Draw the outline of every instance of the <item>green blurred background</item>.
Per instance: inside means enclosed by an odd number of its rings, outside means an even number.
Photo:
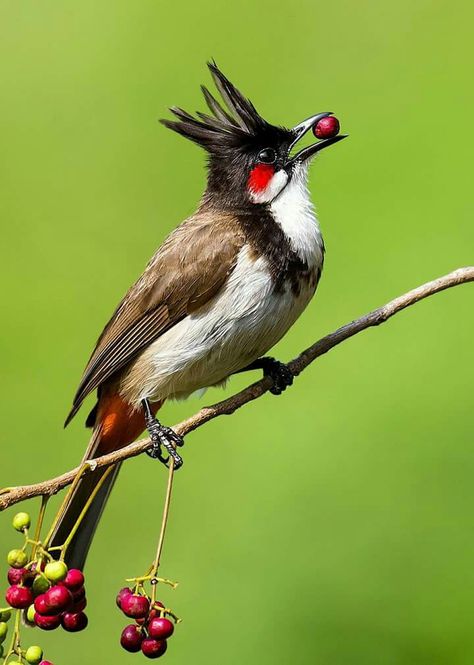
[[[75,466],[86,444],[85,409],[66,432],[61,426],[91,347],[114,306],[166,234],[194,209],[205,182],[202,151],[158,124],[170,105],[203,110],[198,84],[210,82],[204,63],[212,56],[270,121],[291,125],[318,111],[334,110],[351,138],[321,155],[312,169],[311,184],[327,246],[326,270],[315,300],[275,353],[288,360],[319,336],[416,285],[473,261],[474,236],[472,194],[472,6],[465,2],[426,0],[327,2],[166,3],[155,0],[80,0],[2,0],[0,7],[0,176],[2,313],[0,402],[3,442],[0,485],[37,481]],[[181,583],[179,589],[161,594],[184,618],[166,656],[167,664],[465,665],[474,661],[474,574],[472,396],[473,287],[465,286],[439,295],[403,313],[381,328],[357,336],[315,363],[283,398],[267,396],[231,417],[217,420],[188,437],[185,468],[178,475],[162,572]],[[155,548],[165,479],[163,468],[144,458],[130,461],[123,470],[88,562],[90,628],[84,635],[41,634],[47,657],[57,664],[124,663],[141,659],[121,651],[116,642],[124,622],[113,603],[124,577],[143,572]],[[170,425],[223,395],[212,389],[203,399],[165,406],[164,419]],[[9,526],[12,511],[0,517],[2,552],[20,542]],[[250,376],[233,379],[226,394],[246,385]]]

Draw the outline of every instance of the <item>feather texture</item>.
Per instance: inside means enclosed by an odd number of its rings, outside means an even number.
[[[197,111],[196,117],[178,107],[171,107],[171,111],[179,120],[160,120],[165,126],[197,143],[213,154],[221,154],[231,149],[253,144],[255,139],[262,139],[267,135],[267,141],[272,138],[282,139],[288,131],[274,126],[264,120],[250,100],[245,97],[224,75],[214,62],[209,62],[208,66],[216,87],[223,101],[223,106],[204,85],[200,87],[212,116]]]
[[[222,287],[235,266],[238,253],[244,241],[244,235],[235,224],[231,224],[228,215],[198,213],[186,221],[172,233],[150,261],[144,273],[125,296],[101,335],[89,361],[74,399],[66,424],[74,417],[86,396],[133,360],[140,351],[186,316],[209,301]],[[212,236],[218,241],[210,242]]]

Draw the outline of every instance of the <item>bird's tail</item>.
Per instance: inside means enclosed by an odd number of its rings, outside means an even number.
[[[65,560],[69,567],[83,569],[88,552],[98,524],[120,468],[120,463],[111,469],[107,467],[98,469],[82,477],[74,488],[64,512],[56,526],[50,542],[50,546],[61,546],[73,534],[66,551]],[[134,441],[144,429],[144,415],[139,411],[135,411],[119,396],[115,395],[110,397],[100,399],[99,403],[93,412],[95,416],[94,430],[82,462],[84,462],[119,449]],[[151,406],[155,414],[162,403],[155,403]],[[81,516],[90,498],[93,497],[85,514]]]

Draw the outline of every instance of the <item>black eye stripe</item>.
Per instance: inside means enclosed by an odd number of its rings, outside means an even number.
[[[271,164],[275,162],[277,158],[276,151],[272,148],[265,148],[259,152],[257,157],[258,161],[262,163]]]

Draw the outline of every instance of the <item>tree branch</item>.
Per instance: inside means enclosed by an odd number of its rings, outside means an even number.
[[[345,325],[324,337],[308,348],[288,364],[293,374],[298,375],[317,358],[347,339],[368,328],[380,325],[399,312],[423,299],[449,288],[474,281],[474,266],[459,269],[410,291],[398,297],[381,307]],[[264,378],[232,396],[209,407],[205,407],[189,418],[173,427],[181,437],[200,427],[209,421],[221,415],[230,415],[247,403],[258,398],[268,391],[271,386],[271,379]],[[72,482],[81,468],[77,468],[53,479],[30,485],[5,489],[0,495],[0,511],[19,502],[39,495],[48,496],[53,495]],[[95,459],[96,468],[112,465],[138,455],[150,447],[150,440],[146,438],[125,447],[119,450]]]

